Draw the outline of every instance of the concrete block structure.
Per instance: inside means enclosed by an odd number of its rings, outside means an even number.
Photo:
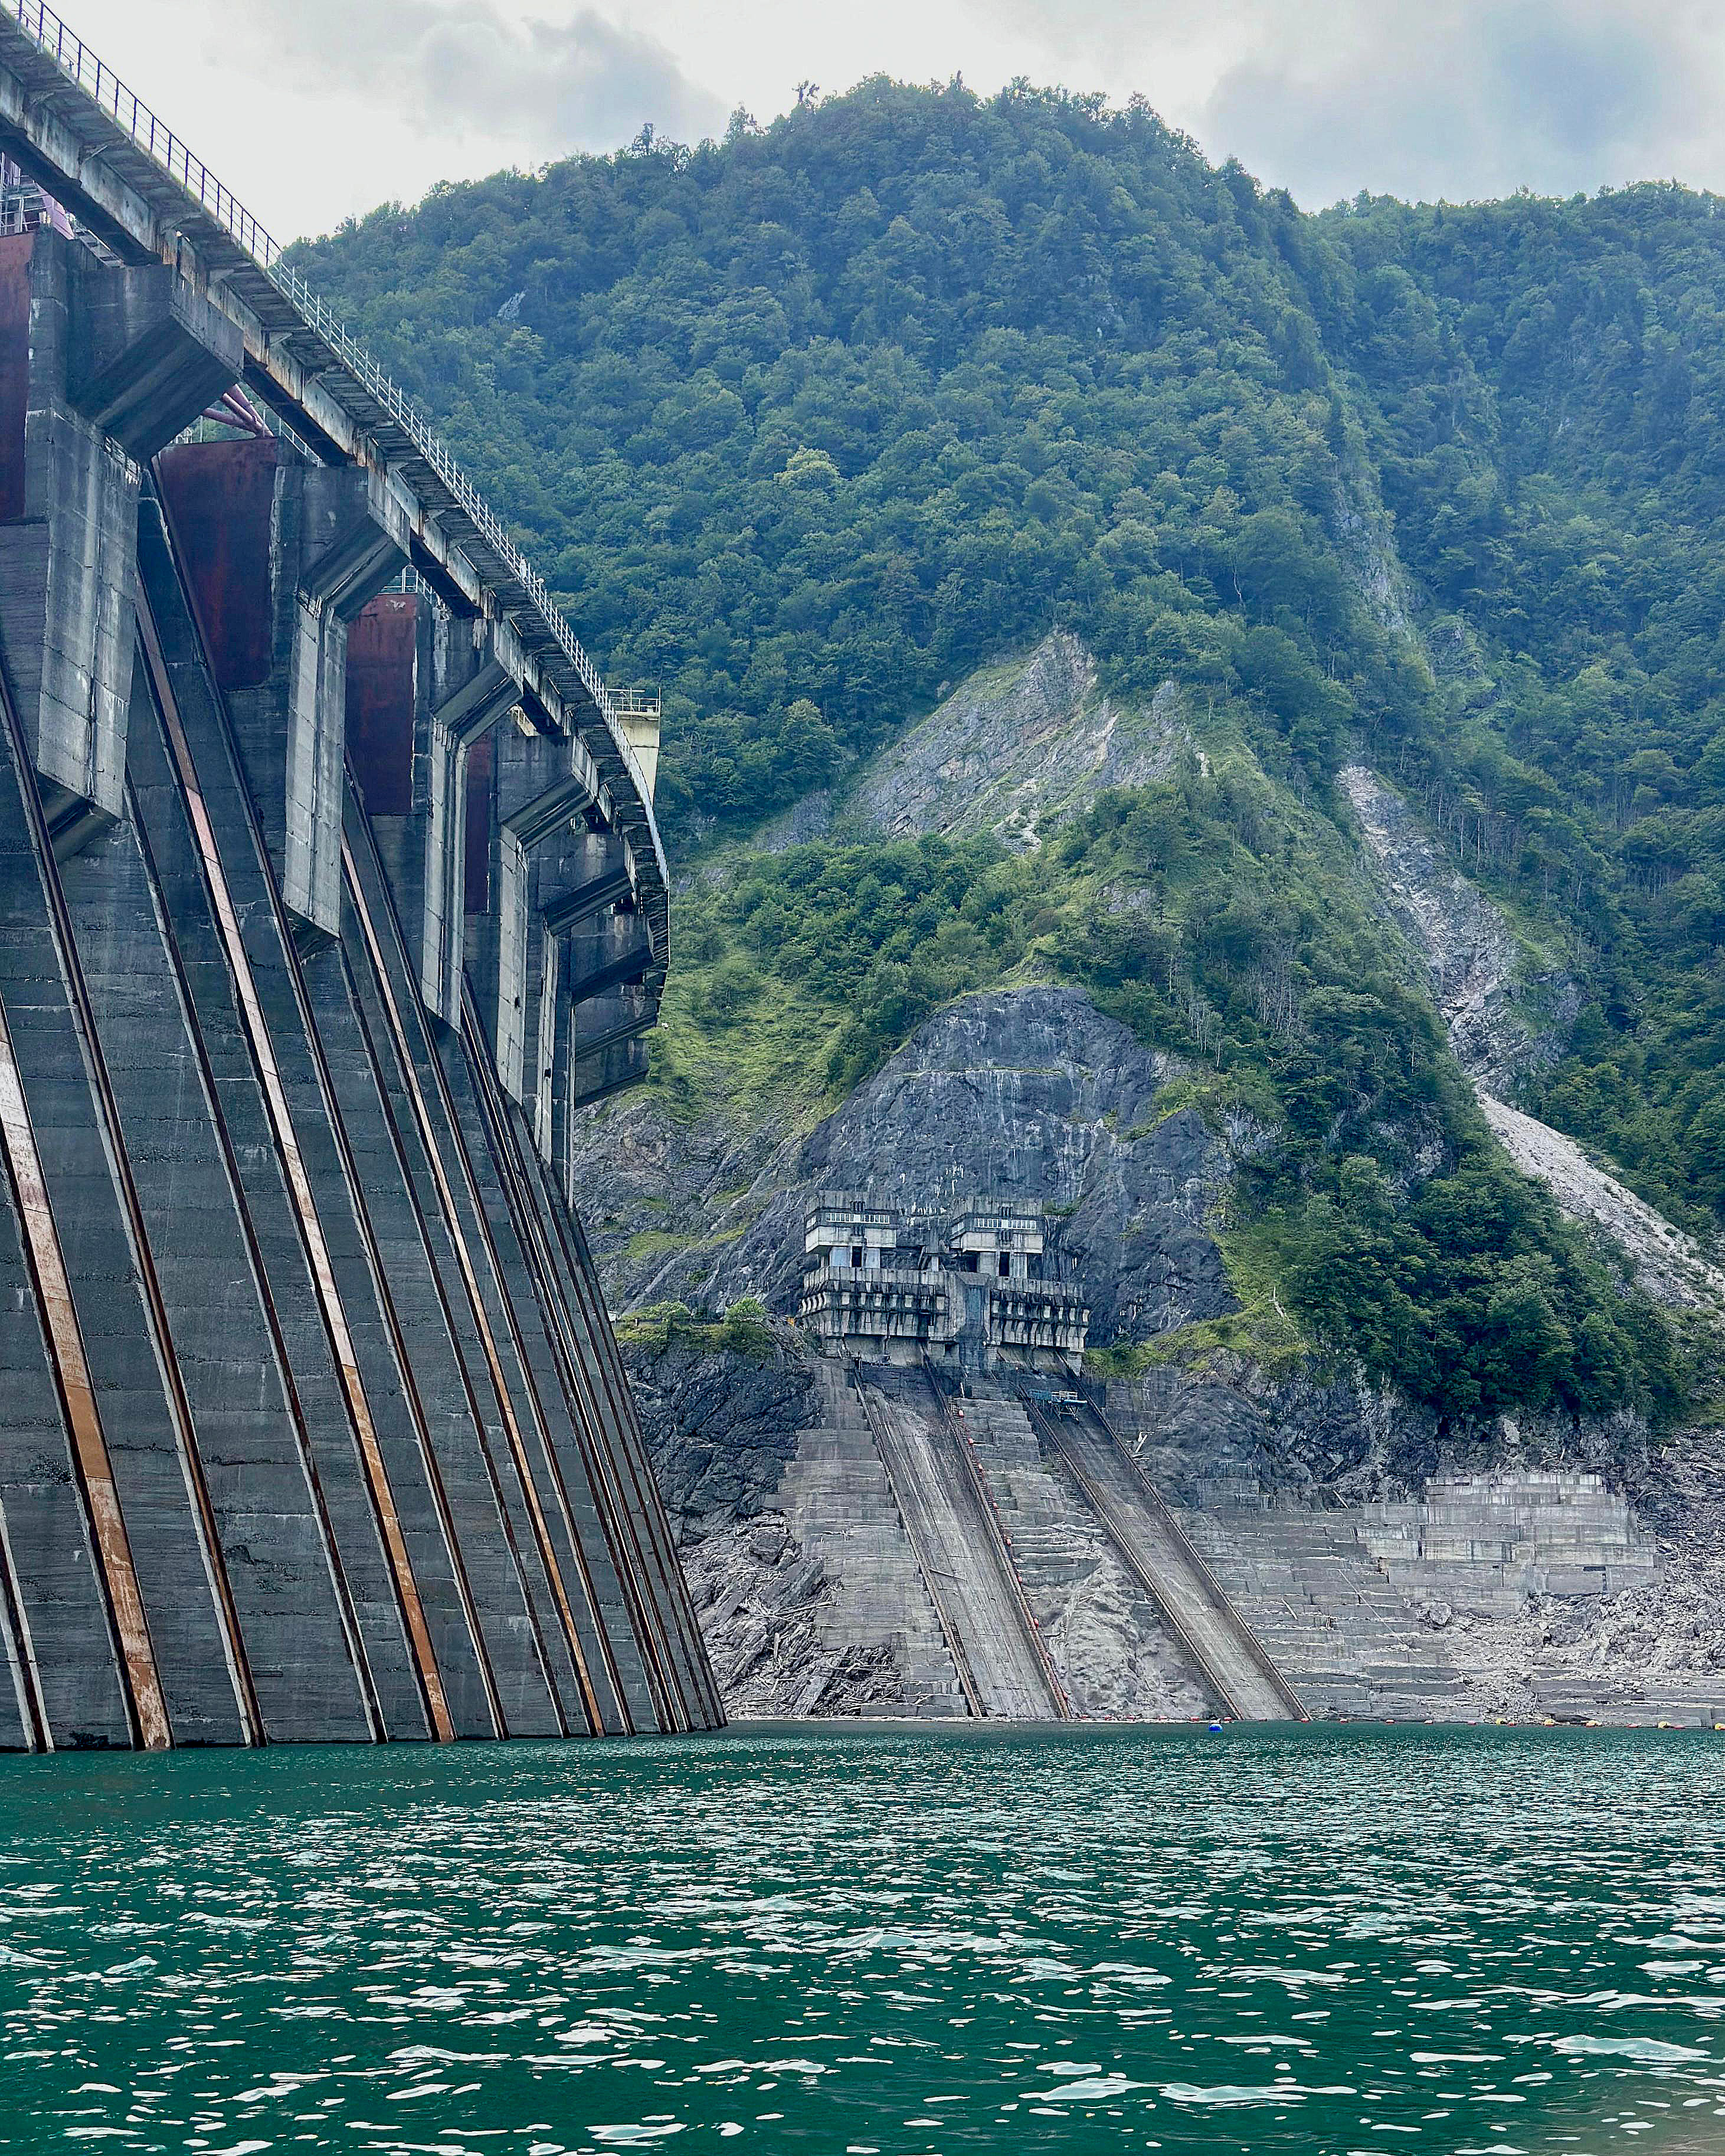
[[[1077,1288],[1057,1278],[1040,1207],[976,1199],[947,1213],[904,1213],[873,1205],[855,1193],[821,1192],[806,1217],[804,1272],[798,1318],[824,1347],[884,1362],[910,1365],[923,1359],[983,1371],[1006,1366],[1075,1373],[1081,1363],[1090,1314]]]
[[[0,1748],[560,1736],[706,1728],[721,1718],[577,1211],[565,1134],[575,1104],[639,1072],[667,959],[665,869],[641,750],[651,735],[635,698],[628,725],[542,586],[415,411],[277,261],[269,237],[45,10],[0,14]]]

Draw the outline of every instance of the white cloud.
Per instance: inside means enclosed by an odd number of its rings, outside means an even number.
[[[1697,137],[1720,103],[1719,53],[1692,8],[1615,0],[1526,0],[1509,8],[1495,0],[1440,0],[1416,9],[1338,6],[1317,30],[1289,8],[1263,9],[1262,38],[1222,72],[1205,100],[1198,124],[1201,140],[1314,203],[1368,190],[1408,196],[1471,199],[1528,187],[1539,192],[1568,193],[1640,178],[1670,177],[1698,151]]]
[[[588,6],[561,22],[511,16],[484,0],[260,0],[242,20],[258,63],[307,91],[386,102],[392,114],[453,143],[494,145],[506,161],[530,164],[579,149],[608,150],[633,137],[644,122],[677,139],[698,138],[722,125],[725,110],[719,98],[690,81],[671,51],[639,29],[621,27]]]
[[[786,107],[804,77],[835,90],[875,71],[918,81],[963,75],[983,91],[1015,74],[1124,98],[1138,91],[1216,157],[1230,156],[1314,206],[1360,190],[1466,199],[1526,186],[1563,193],[1651,176],[1725,188],[1725,13],[1716,0],[871,0],[868,8],[813,8],[808,0],[234,0],[218,17],[200,0],[69,0],[79,30],[282,237],[319,229],[388,198],[414,199],[434,182],[628,141],[644,121],[685,141],[716,130],[737,102],[766,119]]]

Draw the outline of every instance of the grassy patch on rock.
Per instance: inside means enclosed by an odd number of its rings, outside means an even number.
[[[704,1355],[732,1353],[757,1360],[768,1360],[779,1351],[783,1342],[773,1328],[765,1306],[754,1297],[736,1301],[718,1317],[696,1312],[680,1301],[649,1305],[614,1319],[614,1330],[620,1345],[659,1353],[679,1346]]]

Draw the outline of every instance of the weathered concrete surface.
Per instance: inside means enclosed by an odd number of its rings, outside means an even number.
[[[0,1747],[608,1734],[712,1727],[721,1711],[574,1204],[563,1137],[576,1103],[639,1076],[667,959],[665,870],[650,803],[655,735],[629,729],[542,585],[418,416],[283,271],[232,198],[185,186],[185,149],[131,99],[98,108],[49,27],[0,20],[0,136],[54,198],[41,228],[0,238]],[[531,757],[529,734],[564,783],[505,858],[499,783]],[[520,753],[485,757],[472,817],[465,788],[473,753],[509,711]],[[544,957],[532,1026],[509,998],[529,944]],[[267,430],[244,398],[205,410],[241,377],[287,426]]]
[[[954,1626],[988,1712],[1055,1712],[999,1564],[1002,1541],[1070,1712],[1084,1719],[1187,1719],[1214,1710],[1204,1682],[1057,1460],[1043,1456],[1019,1402],[989,1384],[951,1405],[996,1517],[987,1537],[978,1527],[975,1500],[922,1376],[864,1367],[876,1409],[931,1469],[919,1474],[903,1442],[891,1445],[892,1475],[859,1394],[838,1362],[807,1356],[788,1330],[775,1327],[778,1345],[769,1355],[706,1354],[685,1346],[629,1351],[648,1437],[729,1714],[962,1717],[969,1709],[947,1629]],[[918,1531],[908,1531],[898,1496],[910,1493]]]
[[[901,1516],[964,1679],[973,1712],[986,1717],[1041,1720],[1065,1718],[1065,1704],[1044,1655],[991,1500],[968,1460],[961,1424],[942,1412],[923,1377],[875,1366],[867,1368],[861,1381],[865,1408]]]
[[[1433,1482],[1425,1499],[1330,1510],[1265,1498],[1251,1484],[1218,1480],[1182,1517],[1208,1561],[1313,1713],[1441,1720],[1562,1718],[1710,1724],[1725,1717],[1725,1547],[1720,1529],[1717,1452],[1692,1440],[1654,1530],[1594,1476],[1511,1469]]]
[[[582,738],[606,788],[607,819],[626,840],[634,859],[640,907],[661,963],[666,949],[666,878],[652,809],[649,742],[636,746],[597,673],[535,574],[413,406],[357,350],[333,319],[262,259],[272,252],[269,237],[223,189],[187,190],[184,167],[166,169],[170,150],[183,159],[186,147],[143,105],[95,97],[93,79],[66,72],[54,18],[0,18],[0,142],[105,250],[90,257],[105,277],[167,270],[190,280],[196,303],[173,305],[170,326],[237,351],[249,389],[316,450],[316,461],[337,475],[357,475],[391,511],[422,575],[458,616],[508,624],[523,694],[547,732]],[[0,425],[0,505],[12,500],[9,447]],[[121,399],[110,415],[131,441],[137,407]],[[151,356],[173,372],[184,352],[171,341]],[[163,369],[155,364],[128,388],[158,388]],[[146,439],[157,448],[162,414],[151,408]],[[8,392],[0,390],[0,413],[13,408]]]
[[[347,770],[347,624],[401,556],[400,511],[361,471],[311,466],[273,440],[176,452],[188,546],[126,458],[219,372],[165,272],[149,271],[101,335],[88,393],[122,437],[95,433],[67,406],[54,305],[0,329],[3,410],[100,485],[94,538],[77,488],[59,505],[27,448],[0,502],[0,542],[47,546],[45,572],[0,590],[0,1265],[10,1317],[0,1331],[0,1746],[611,1734],[711,1726],[720,1710],[577,1216],[499,1082],[492,1045],[450,985],[463,976],[463,891],[408,870],[465,856],[455,811],[427,800],[413,845],[389,845],[414,819],[422,601],[405,593],[385,615],[408,632],[362,688],[357,741],[382,831]],[[1,313],[41,269],[110,274],[50,234],[0,295]],[[572,846],[613,860],[610,833],[584,829]],[[602,825],[608,812],[596,780],[584,803]]]
[[[1154,1595],[1168,1624],[1187,1649],[1189,1664],[1218,1707],[1243,1720],[1275,1721],[1300,1718],[1300,1708],[1242,1616],[1209,1574],[1173,1512],[1132,1456],[1117,1443],[1104,1419],[1087,1409],[1051,1413],[1045,1428],[1059,1456],[1119,1548]]]
[[[408,536],[399,506],[374,478],[357,470],[308,468],[268,440],[183,444],[171,449],[159,462],[161,487],[184,563],[198,592],[202,620],[218,654],[246,652],[246,663],[218,667],[228,711],[285,904],[306,927],[331,937],[339,932],[348,627],[407,561]],[[263,486],[260,469],[273,460],[273,483]]]
[[[781,1331],[778,1347],[767,1358],[689,1350],[629,1351],[649,1445],[666,1495],[692,1597],[728,1714],[952,1717],[967,1712],[958,1676],[860,1400],[835,1363],[807,1360],[792,1336]]]
[[[1014,1562],[1073,1715],[1082,1719],[1182,1720],[1211,1715],[1220,1705],[1060,1458],[1043,1451],[1022,1404],[996,1389],[980,1384],[957,1409],[1008,1538]]]
[[[62,855],[121,814],[133,658],[132,605],[139,477],[136,458],[155,453],[239,372],[239,339],[177,274],[165,267],[115,271],[63,234],[45,228],[0,241],[0,366],[8,375],[0,448],[0,647],[45,814]]]

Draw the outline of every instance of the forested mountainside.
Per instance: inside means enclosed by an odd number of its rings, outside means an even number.
[[[1240,1297],[1451,1416],[1534,1404],[1676,1415],[1707,1382],[1683,1343],[1490,1138],[1426,983],[1364,888],[1342,767],[1368,765],[1401,790],[1453,867],[1485,891],[1531,982],[1563,982],[1541,1046],[1512,1072],[1523,1106],[1589,1145],[1641,1194],[1704,1237],[1725,1220],[1725,223],[1714,200],[1671,187],[1447,208],[1367,200],[1313,218],[1164,127],[1147,108],[1014,87],[995,99],[876,82],[692,150],[645,137],[629,151],[439,190],[302,249],[300,265],[427,405],[524,536],[611,678],[660,680],[668,714],[660,806],[689,878],[655,1086],[668,1116],[830,1107],[952,996],[1016,980],[1068,982],[1185,1069],[1182,1098],[1251,1140],[1229,1198]],[[844,819],[910,725],[1057,629],[1095,660],[1096,693],[1164,742],[1045,821]],[[828,789],[835,833],[773,848],[747,840],[775,811]]]

